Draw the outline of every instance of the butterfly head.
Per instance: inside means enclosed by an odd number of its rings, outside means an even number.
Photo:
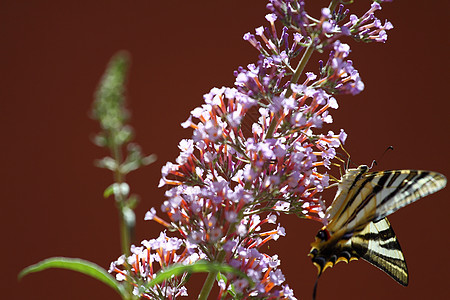
[[[313,243],[311,243],[311,248],[312,246],[310,253],[308,254],[312,259],[313,264],[318,268],[318,271],[319,275],[325,270],[327,262],[326,258],[322,255],[322,250],[324,247],[325,243],[329,240],[330,236],[329,233],[325,227],[323,227],[317,234]]]

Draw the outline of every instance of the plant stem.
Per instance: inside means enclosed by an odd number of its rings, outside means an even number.
[[[126,220],[125,212],[125,208],[124,204],[125,200],[121,187],[121,183],[126,179],[119,166],[122,164],[122,155],[121,146],[115,142],[117,134],[114,130],[110,132],[110,140],[112,141],[112,145],[110,145],[110,150],[113,157],[115,161],[117,167],[114,173],[114,179],[115,183],[119,185],[119,190],[117,194],[115,192],[115,196],[116,206],[118,211],[120,232],[121,245],[122,253],[127,256],[131,255],[130,254],[130,250],[131,242],[130,233],[131,231]],[[130,283],[125,284],[126,294],[122,295],[124,300],[132,300],[137,298],[132,294],[133,287]],[[125,267],[130,274],[130,267],[126,262]]]
[[[124,209],[124,202],[125,200],[121,190],[120,185],[124,180],[124,176],[121,171],[119,166],[121,165],[122,161],[122,154],[120,146],[115,142],[117,134],[116,132],[112,131],[111,134],[112,145],[110,145],[110,150],[112,154],[115,161],[117,167],[114,173],[114,179],[115,183],[119,185],[119,191],[116,197],[116,206],[118,210],[121,242],[122,253],[128,256],[131,243],[130,238],[130,229],[126,221]]]
[[[121,238],[121,243],[122,253],[123,253],[128,256],[130,255],[130,247],[131,243],[130,238],[130,230],[127,225],[124,217],[123,210],[119,210],[119,222]]]
[[[205,281],[201,291],[198,297],[198,300],[207,300],[210,293],[218,273],[218,271],[214,271],[209,273]],[[226,254],[224,250],[222,250],[218,253],[216,261],[220,263],[222,262]]]
[[[305,51],[293,75],[292,75],[290,83],[297,83],[306,65],[315,49],[314,44],[314,37],[312,37],[312,41]],[[268,129],[267,133],[266,138],[271,138],[275,129],[275,127],[278,122],[278,115],[275,115]],[[286,92],[285,97],[288,98],[292,95],[292,90],[290,85],[289,85]]]
[[[314,42],[314,37],[311,37],[312,41],[305,51],[294,73],[291,78],[291,82],[289,83],[293,84],[297,83],[303,71],[311,56],[315,49]],[[291,96],[292,94],[292,90],[290,84],[287,89],[285,97],[287,98]]]
[[[338,4],[339,2],[339,0],[332,0],[329,5],[328,8],[329,8],[332,13]]]

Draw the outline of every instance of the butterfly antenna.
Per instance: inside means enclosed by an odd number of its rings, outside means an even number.
[[[380,162],[381,160],[386,153],[387,152],[390,150],[394,150],[394,147],[392,146],[388,146],[382,154],[379,159]],[[373,168],[371,167],[378,165],[377,161],[375,160],[373,160],[371,165],[370,168],[371,169]]]
[[[387,152],[390,150],[394,150],[394,148],[391,144],[391,146],[388,146],[383,153],[380,158],[381,159],[386,153]]]
[[[351,160],[350,155],[345,149],[342,144],[340,146],[341,148],[347,156],[347,159],[345,167],[345,171],[349,169],[349,167]]]
[[[351,160],[350,158],[350,154],[346,151],[342,144],[341,143],[341,148],[347,156],[347,159],[345,169],[346,171],[349,167],[349,164]]]
[[[322,270],[321,270],[317,277],[314,285],[312,299],[315,300],[316,298],[316,294],[318,283],[318,281],[322,273]]]

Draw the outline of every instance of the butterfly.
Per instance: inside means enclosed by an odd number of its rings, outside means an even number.
[[[348,169],[339,182],[335,198],[325,213],[325,226],[320,230],[311,246],[310,256],[314,265],[318,268],[318,279],[324,270],[342,261],[347,262],[361,258],[381,269],[403,286],[408,286],[408,272],[405,259],[395,234],[387,218],[391,214],[403,207],[445,187],[447,181],[445,176],[436,172],[416,170],[392,170],[376,172],[369,172],[369,166],[362,165],[355,169]],[[317,284],[316,280],[312,299],[315,299]]]

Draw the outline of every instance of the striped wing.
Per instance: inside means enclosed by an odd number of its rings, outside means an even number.
[[[327,228],[331,234],[340,230],[346,230],[343,234],[347,234],[363,230],[369,222],[382,220],[387,216],[399,209],[417,200],[441,189],[446,186],[446,178],[441,174],[429,171],[409,170],[398,170],[377,172],[373,173],[367,172],[368,168],[365,166],[361,166],[357,169],[349,170],[343,178],[338,188],[338,192],[330,208],[327,212],[329,221]]]
[[[375,222],[371,222],[360,232],[351,238],[351,245],[353,249],[360,257],[379,268],[388,274],[399,283],[404,286],[408,286],[408,271],[405,259],[395,234],[387,218],[385,218]]]
[[[402,285],[408,285],[408,272],[402,251],[393,230],[386,217],[397,210],[417,200],[441,189],[446,186],[446,178],[441,174],[429,171],[409,170],[396,170],[370,173],[367,166],[361,166],[356,169],[349,169],[339,182],[337,194],[331,205],[327,210],[328,225],[320,230],[311,246],[310,255],[320,274],[328,267],[332,267],[338,262],[343,261],[347,262],[357,259],[362,258],[384,271]]]

